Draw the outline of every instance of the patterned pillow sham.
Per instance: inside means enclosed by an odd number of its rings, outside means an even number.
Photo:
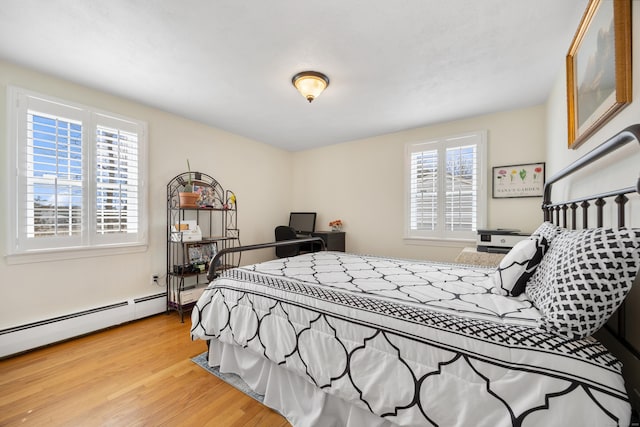
[[[554,225],[553,223],[546,221],[541,224],[532,234],[531,236],[537,236],[544,237],[549,245],[553,239],[564,230],[558,226]]]
[[[548,244],[546,238],[539,236],[532,236],[517,243],[501,261],[498,267],[492,276],[495,286],[492,290],[493,293],[503,295],[518,296],[524,292],[526,284],[537,268],[548,248]]]
[[[640,265],[640,229],[612,229],[598,228],[579,231],[564,230],[553,239],[545,256],[526,286],[526,292],[543,315],[539,325],[541,330],[570,338],[583,338],[591,335],[603,325],[621,304],[631,287]]]

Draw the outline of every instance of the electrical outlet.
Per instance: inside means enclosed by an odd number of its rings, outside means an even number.
[[[159,285],[158,279],[159,281],[159,275],[155,274],[153,274],[152,277],[152,284],[154,284]]]

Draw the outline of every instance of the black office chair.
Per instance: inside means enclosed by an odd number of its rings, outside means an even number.
[[[296,231],[292,227],[280,225],[275,228],[275,241],[291,240],[295,240],[297,236],[296,235]],[[276,256],[280,258],[289,257],[295,256],[300,254],[300,245],[293,245],[276,247]]]

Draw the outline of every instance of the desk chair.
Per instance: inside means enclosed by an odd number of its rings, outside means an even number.
[[[294,240],[297,238],[295,229],[291,227],[287,226],[277,226],[275,229],[275,241],[290,240]],[[300,254],[300,249],[299,245],[295,245],[291,244],[293,245],[276,247],[276,256],[280,258],[296,256],[296,255]]]

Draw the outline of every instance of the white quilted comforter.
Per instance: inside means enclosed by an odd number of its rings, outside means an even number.
[[[621,365],[596,339],[570,340],[538,331],[536,327],[540,314],[526,297],[512,298],[491,294],[490,269],[448,264],[391,259],[332,252],[319,252],[291,258],[280,259],[228,271],[205,290],[192,313],[192,338],[205,340],[214,337],[225,343],[249,349],[306,379],[320,389],[360,406],[398,425],[433,426],[629,426],[630,410],[621,373]]]

